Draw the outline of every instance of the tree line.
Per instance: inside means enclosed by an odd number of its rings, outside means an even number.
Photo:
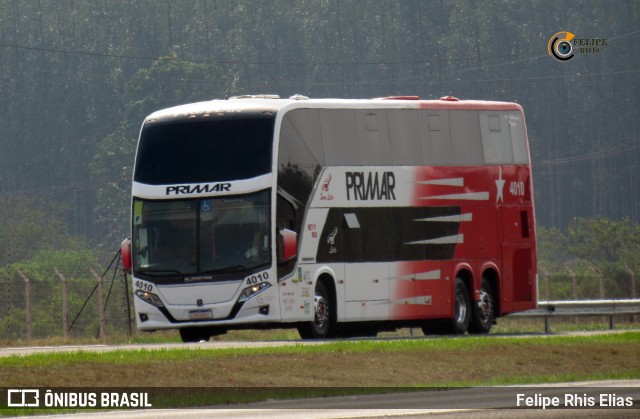
[[[640,218],[638,166],[640,155],[638,52],[640,3],[630,0],[611,2],[577,0],[571,3],[535,0],[524,6],[519,1],[437,0],[427,2],[419,0],[277,0],[271,1],[171,0],[103,1],[3,0],[0,4],[0,103],[0,203],[3,221],[0,232],[8,240],[0,245],[3,265],[34,258],[33,248],[76,249],[91,247],[114,252],[120,240],[128,235],[128,196],[136,138],[144,115],[162,107],[238,94],[277,93],[284,97],[298,93],[313,97],[343,97],[364,98],[391,95],[418,95],[425,99],[451,95],[462,98],[516,101],[525,108],[534,171],[536,214],[542,232],[568,232],[576,219],[608,220],[635,228]],[[570,30],[580,38],[607,38],[607,46],[596,54],[578,54],[569,62],[561,63],[547,55],[547,43],[554,32]]]
[[[565,231],[555,228],[538,227],[537,232],[538,245],[539,293],[539,299],[603,299],[638,298],[640,289],[640,261],[637,256],[640,251],[640,225],[631,222],[628,218],[617,221],[607,219],[579,218],[572,221]]]

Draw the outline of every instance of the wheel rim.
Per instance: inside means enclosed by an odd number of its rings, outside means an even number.
[[[456,290],[456,315],[455,319],[457,324],[463,324],[467,316],[467,302],[463,290]]]
[[[315,310],[314,323],[318,329],[323,329],[328,321],[329,311],[328,302],[324,297],[320,295],[316,295],[314,301],[314,312]]]
[[[493,304],[491,296],[486,290],[482,289],[480,291],[480,297],[477,303],[478,309],[478,316],[481,322],[486,323],[492,318],[493,314]]]

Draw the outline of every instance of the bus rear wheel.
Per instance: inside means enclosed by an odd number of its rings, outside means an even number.
[[[454,303],[454,317],[450,319],[439,319],[427,321],[422,329],[425,335],[431,334],[450,335],[455,335],[464,334],[468,329],[471,318],[471,311],[470,300],[467,288],[464,282],[461,278],[456,278],[453,297]]]
[[[473,317],[468,329],[469,333],[480,334],[485,334],[490,332],[495,316],[495,298],[491,286],[487,280],[483,278],[480,289],[478,301],[473,303]]]
[[[304,323],[298,327],[298,331],[302,339],[321,339],[329,337],[332,319],[331,316],[331,300],[328,292],[323,282],[318,282],[316,286],[314,301],[314,317],[313,321]]]

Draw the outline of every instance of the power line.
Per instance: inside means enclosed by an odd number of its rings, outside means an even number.
[[[408,65],[423,65],[435,62],[445,63],[459,61],[468,61],[469,57],[453,58],[436,58],[432,61],[418,60],[407,60],[393,61],[389,60],[371,61],[311,61],[307,62],[281,61],[229,60],[193,59],[180,58],[176,55],[156,57],[132,54],[112,53],[104,53],[92,51],[83,51],[55,48],[38,47],[4,43],[0,43],[0,47],[59,54],[89,56],[137,60],[179,62],[199,64],[272,66],[307,66],[311,67],[330,66],[365,66],[370,65],[385,66]],[[444,76],[440,73],[425,73],[421,75],[382,80],[361,80],[332,82],[320,81],[316,82],[312,81],[291,82],[287,81],[271,81],[265,84],[273,85],[296,86],[366,85],[371,84],[386,84],[414,82],[429,85],[436,85],[446,83],[488,83],[529,80],[539,80],[604,76],[640,73],[640,69],[634,69],[592,74],[570,74],[512,78],[459,80],[461,79],[432,80]],[[504,62],[491,63],[480,66],[446,71],[444,75],[460,74],[484,70],[548,58],[547,53],[521,57]],[[640,28],[627,33],[608,38],[610,40],[616,40],[634,36],[640,34]],[[482,56],[484,60],[491,60],[515,57],[511,55]],[[181,79],[181,81],[204,81],[196,79]],[[52,72],[51,74],[72,74],[68,73]],[[47,73],[44,69],[35,71]]]
[[[535,162],[532,166],[549,166],[562,165],[576,163],[590,162],[604,159],[609,157],[627,153],[640,147],[639,137],[635,136],[626,139],[621,142],[589,153],[577,155],[571,155],[553,159],[549,159]],[[578,151],[579,147],[575,150]]]
[[[68,55],[92,56],[106,58],[113,58],[148,61],[157,61],[184,62],[198,64],[248,65],[278,65],[301,66],[350,66],[373,65],[395,65],[399,64],[408,65],[415,65],[429,63],[429,61],[421,60],[410,60],[394,61],[390,60],[368,61],[310,61],[306,62],[286,61],[265,61],[243,60],[227,60],[180,58],[177,56],[148,56],[131,54],[113,53],[106,53],[90,51],[84,51],[54,48],[38,47],[14,44],[0,43],[0,47],[22,50],[61,54]],[[471,58],[465,57],[455,58],[437,59],[442,62],[468,61]],[[497,55],[485,57],[491,59],[510,57],[512,55]]]
[[[22,50],[71,55],[89,56],[136,60],[185,62],[197,64],[248,65],[280,65],[303,66],[350,66],[373,65],[413,65],[430,63],[430,61],[420,60],[402,60],[396,61],[390,60],[368,61],[310,61],[306,62],[284,61],[228,60],[181,58],[177,56],[149,56],[133,54],[115,53],[76,50],[57,48],[51,48],[5,43],[0,43],[0,47]],[[516,64],[549,56],[546,53],[532,56],[526,56],[510,61],[462,69],[456,72],[469,72],[507,65]],[[608,38],[609,41],[634,36],[640,34],[640,28],[627,33]],[[439,62],[469,61],[470,57],[461,57],[459,58],[437,58]],[[513,53],[508,55],[482,55],[484,60],[513,57]]]
[[[443,75],[439,73],[427,73],[419,75],[389,79],[378,79],[343,81],[281,81],[273,80],[264,82],[265,85],[292,86],[326,86],[359,85],[406,83],[417,83],[430,86],[451,83],[482,83],[513,82],[543,80],[565,79],[615,76],[622,75],[640,74],[640,69],[633,69],[596,73],[581,73],[539,76],[511,78],[458,79],[438,80],[433,80]],[[448,75],[463,73],[472,70],[476,71],[502,65],[509,65],[525,61],[524,59],[469,69],[444,72]],[[149,74],[150,78],[157,80],[174,80],[184,82],[209,82],[200,78],[170,77],[156,76]],[[76,73],[44,70],[36,68],[29,68],[28,71],[36,73],[70,77],[78,75]],[[111,73],[99,73],[93,72],[91,75],[109,77]],[[536,56],[525,60],[537,59],[547,56]],[[184,62],[194,62],[191,60],[178,60]]]

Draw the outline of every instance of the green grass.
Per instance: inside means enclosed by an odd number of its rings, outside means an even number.
[[[149,344],[176,343],[180,342],[179,334],[174,330],[146,332],[134,331],[134,335],[130,337],[122,333],[113,333],[102,339],[79,337],[64,338],[60,336],[44,337],[37,337],[29,341],[22,339],[0,339],[0,347],[47,346],[79,345],[88,344]],[[295,329],[276,329],[272,330],[241,330],[231,331],[227,334],[215,337],[213,341],[282,341],[299,340],[299,335]],[[553,319],[551,323],[551,333],[558,333],[572,331],[585,331],[608,330],[609,326],[608,317],[589,317],[573,319]],[[499,334],[544,333],[544,319],[511,318],[507,317],[498,319],[498,324],[493,327],[491,333]],[[620,330],[637,330],[639,323],[630,316],[620,316],[615,319],[615,329]],[[377,336],[390,338],[419,336],[423,335],[421,329],[409,329],[405,328],[394,332],[382,332]]]
[[[191,348],[120,350],[98,353],[87,351],[60,353],[40,353],[29,355],[16,355],[0,359],[0,365],[6,366],[13,365],[31,366],[44,365],[54,362],[98,362],[110,364],[132,364],[152,360],[176,360],[245,356],[253,355],[290,354],[385,352],[432,350],[446,351],[497,346],[518,345],[524,342],[528,345],[540,345],[547,346],[591,344],[601,343],[614,344],[640,343],[640,331],[622,331],[618,333],[591,336],[573,335],[543,335],[524,338],[507,336],[494,338],[484,336],[468,337],[443,337],[389,340],[339,340],[323,342],[315,345],[295,344],[288,346],[233,348],[215,348],[201,351],[196,343]]]
[[[346,340],[329,342],[316,345],[296,345],[279,347],[202,349],[195,343],[192,349],[161,349],[117,350],[101,353],[85,351],[62,353],[42,353],[24,356],[20,355],[0,358],[0,366],[4,367],[0,373],[1,381],[8,384],[20,384],[20,377],[8,375],[8,369],[19,368],[31,369],[53,366],[76,366],[81,364],[125,366],[133,366],[150,363],[164,363],[171,362],[186,363],[210,359],[232,359],[261,357],[267,359],[277,355],[282,357],[291,356],[301,356],[311,361],[314,355],[356,356],[366,354],[388,354],[391,358],[394,353],[422,354],[440,352],[487,353],[498,348],[505,350],[518,349],[522,354],[527,347],[531,353],[552,348],[605,346],[612,348],[628,348],[640,352],[640,332],[619,332],[621,333],[591,336],[546,336],[522,338],[518,337],[502,337],[498,338],[482,337],[417,339],[395,340]],[[40,377],[42,383],[52,386],[64,384],[49,374],[43,373]],[[105,386],[123,384],[122,383],[104,383]],[[23,384],[36,385],[41,383],[29,382]]]

